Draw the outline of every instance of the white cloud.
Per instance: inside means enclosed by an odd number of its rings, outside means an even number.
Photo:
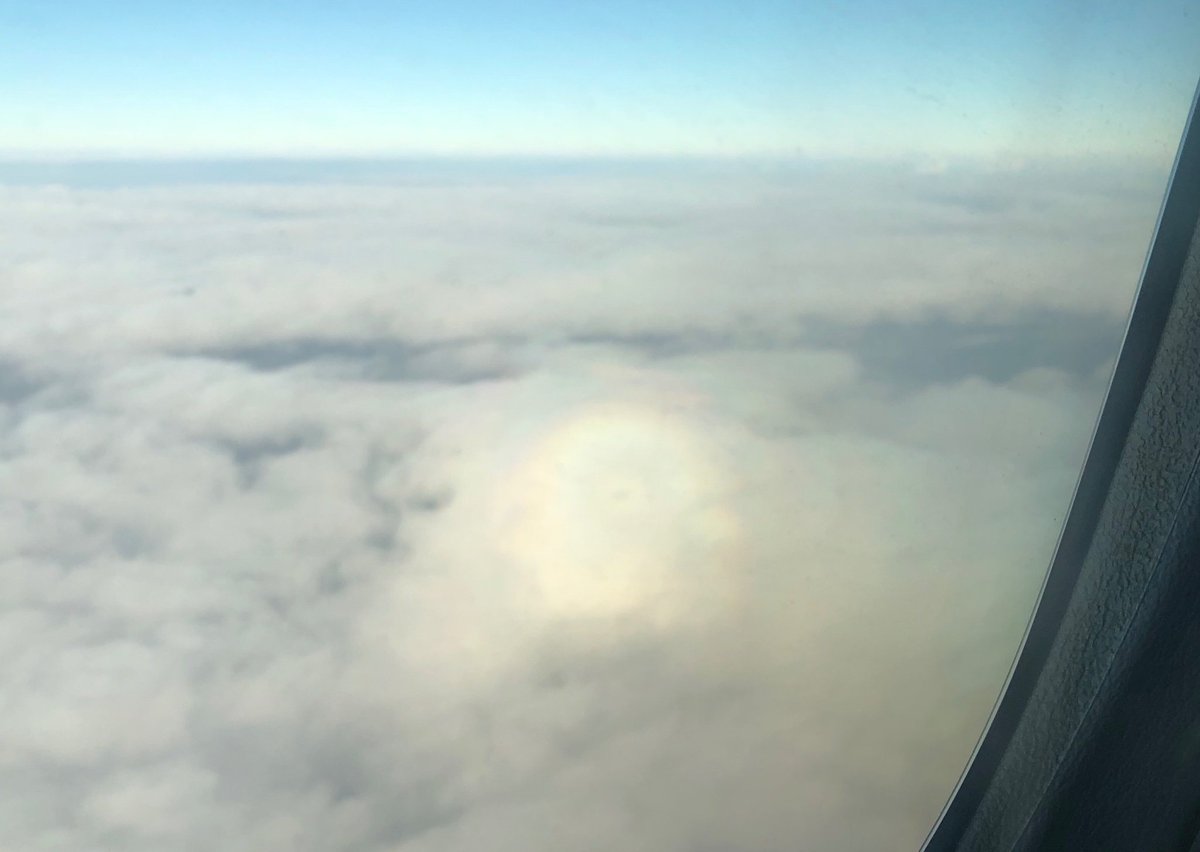
[[[1033,599],[1100,397],[1108,353],[1088,336],[1115,339],[1153,215],[1153,188],[1096,187],[1083,175],[1000,176],[950,171],[934,176],[844,173],[501,179],[420,184],[1,189],[0,233],[12,262],[0,299],[0,445],[6,472],[0,516],[0,786],[20,792],[0,802],[0,847],[30,849],[672,850],[914,847],[934,817],[988,712]],[[1079,351],[1023,345],[1049,318],[1089,344]]]

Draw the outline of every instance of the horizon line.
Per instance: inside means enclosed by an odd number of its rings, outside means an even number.
[[[954,153],[910,151],[887,153],[794,151],[764,152],[625,152],[338,152],[286,153],[222,151],[202,152],[42,152],[0,149],[0,166],[189,165],[221,165],[288,164],[292,165],[464,163],[495,164],[732,164],[849,163],[861,164],[932,165],[988,164],[1015,167],[1041,163],[1134,162],[1156,163],[1165,159],[1161,152],[1124,150],[1067,152],[984,152]]]

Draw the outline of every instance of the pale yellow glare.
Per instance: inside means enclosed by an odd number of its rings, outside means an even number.
[[[714,608],[728,607],[736,596],[736,561],[740,548],[740,524],[728,503],[729,479],[701,434],[664,412],[643,405],[596,404],[574,411],[536,436],[501,493],[501,548],[521,576],[529,578],[532,594],[548,616],[566,618],[627,617],[661,627],[714,614]]]

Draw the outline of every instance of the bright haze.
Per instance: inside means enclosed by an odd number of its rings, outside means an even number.
[[[1185,3],[954,3],[179,3],[0,4],[0,850],[487,852],[758,852],[917,849],[964,767],[1020,642],[1098,412],[1199,68],[1200,16]]]

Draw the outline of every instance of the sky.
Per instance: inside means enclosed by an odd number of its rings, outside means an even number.
[[[6,157],[427,155],[951,157],[1105,156],[1170,158],[1200,67],[1193,48],[1200,38],[1200,15],[1187,0],[1153,0],[1144,4],[1024,1],[980,6],[944,0],[920,2],[629,2],[374,2],[148,2],[82,0],[68,4],[0,3],[0,144]]]
[[[1184,4],[914,4],[95,3],[0,5],[0,672],[0,850],[392,852],[774,852],[918,848],[963,769],[1020,644],[1105,392],[1197,75],[1197,15]]]

